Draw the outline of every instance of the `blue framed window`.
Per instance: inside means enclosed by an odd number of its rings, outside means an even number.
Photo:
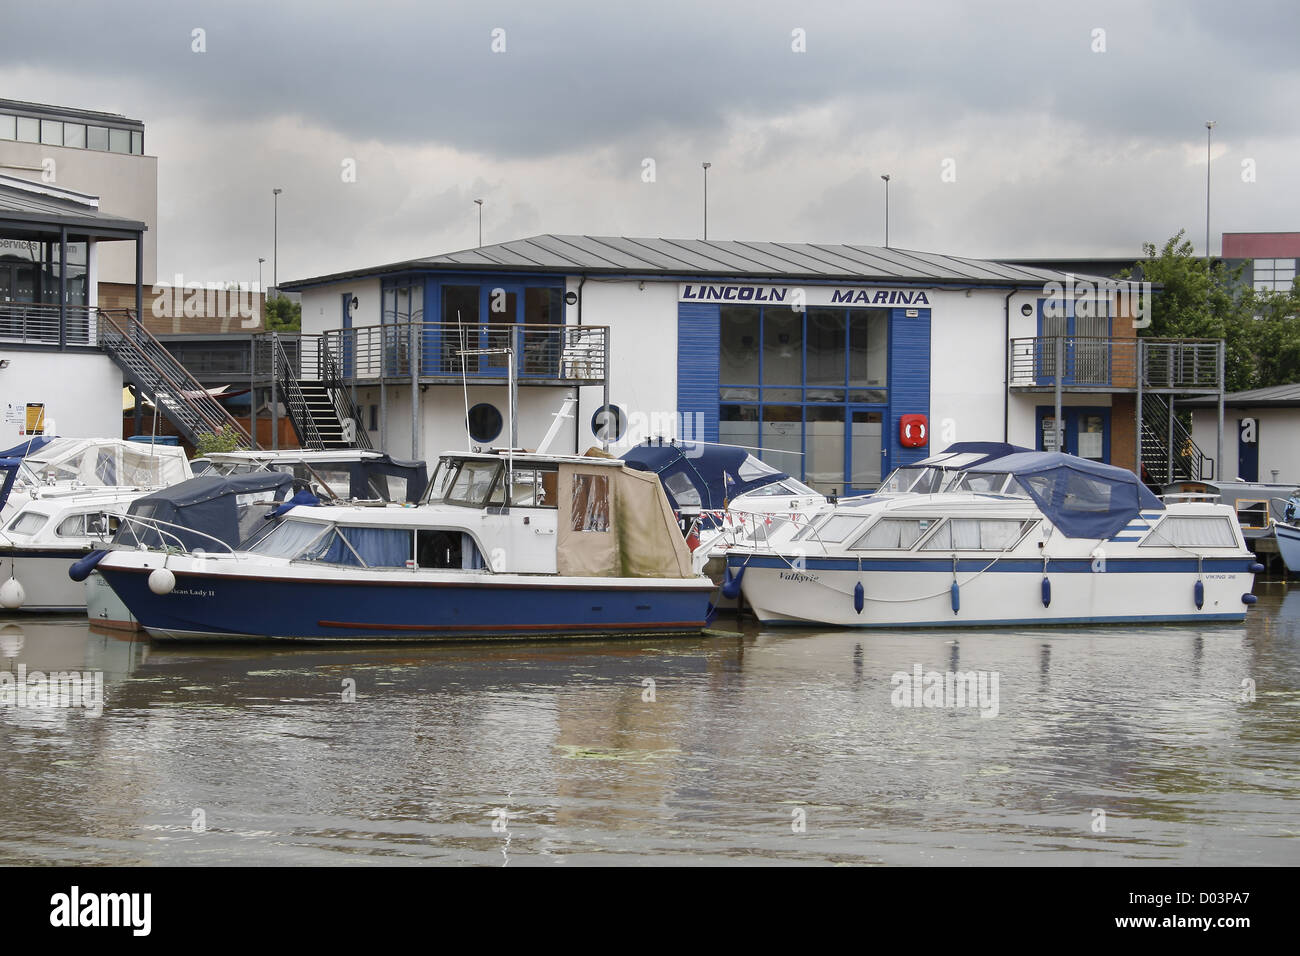
[[[875,487],[887,466],[888,445],[883,426],[888,417],[890,358],[890,310],[815,306],[802,312],[778,306],[722,306],[719,311],[719,442],[756,449],[762,459],[825,493],[838,494]]]
[[[1039,385],[1055,385],[1058,337],[1062,339],[1063,376],[1061,384],[1106,386],[1110,384],[1112,368],[1110,343],[1113,305],[1110,298],[1084,297],[1071,298],[1040,298],[1037,303],[1038,342],[1035,358],[1036,379]]]
[[[1076,406],[1066,406],[1061,410],[1064,421],[1064,449],[1066,453],[1110,464],[1111,448],[1111,408],[1103,406],[1088,407]],[[1057,451],[1055,445],[1055,406],[1037,406],[1036,411],[1036,449],[1042,451]]]

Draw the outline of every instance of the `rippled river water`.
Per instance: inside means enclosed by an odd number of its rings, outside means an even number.
[[[89,631],[83,620],[0,620],[0,670],[103,672],[104,709],[0,706],[0,863],[135,864],[501,864],[674,863],[1026,864],[1089,863],[1300,864],[1300,588],[1264,584],[1244,626],[867,633],[776,631],[688,639],[379,648],[170,648]],[[984,706],[901,706],[891,675],[986,672]]]

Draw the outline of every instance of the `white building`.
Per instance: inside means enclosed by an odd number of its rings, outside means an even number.
[[[1289,384],[1234,393],[1225,396],[1225,445],[1222,465],[1212,466],[1207,476],[1218,480],[1275,483],[1300,483],[1300,384]],[[1186,403],[1192,410],[1192,440],[1202,447],[1212,447],[1218,423],[1218,412],[1213,402],[1194,400]]]
[[[955,441],[1007,441],[1031,447],[1054,447],[1059,400],[1065,450],[1132,468],[1136,463],[1137,340],[1134,316],[1101,280],[1077,295],[1078,279],[1052,270],[869,246],[544,235],[471,250],[283,283],[303,296],[303,353],[329,357],[307,378],[326,377],[323,367],[332,360],[372,446],[421,459],[465,444],[466,405],[471,406],[471,429],[480,443],[508,444],[504,357],[457,355],[463,347],[498,348],[516,341],[520,355],[519,445],[536,447],[566,395],[579,399],[577,420],[566,422],[557,447],[579,451],[601,442],[605,388],[624,419],[613,452],[652,435],[698,438],[760,448],[765,459],[823,490],[840,494],[873,488],[884,473]],[[1199,361],[1169,389],[1212,393],[1214,362]]]

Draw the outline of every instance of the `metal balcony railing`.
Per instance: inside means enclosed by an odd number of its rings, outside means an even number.
[[[1142,387],[1174,391],[1212,391],[1220,388],[1220,352],[1223,346],[1219,340],[1118,338],[1075,336],[1043,336],[1012,339],[1009,345],[1009,387],[1014,388],[1054,388],[1058,383],[1065,388],[1123,391],[1136,390],[1140,373]]]
[[[97,339],[97,309],[93,307],[70,305],[65,307],[67,320],[61,331],[61,307],[57,304],[0,302],[0,342],[8,344],[40,345],[57,347],[61,345],[82,346],[95,346]]]

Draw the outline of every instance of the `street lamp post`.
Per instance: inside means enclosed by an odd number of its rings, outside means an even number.
[[[278,196],[284,191],[280,188],[273,188],[273,205],[274,209],[273,216],[273,285],[278,295]]]
[[[263,265],[265,261],[265,257],[258,257],[258,284],[257,288],[258,292],[263,292]]]
[[[474,201],[478,208],[478,245],[481,249],[483,243],[482,232],[482,216],[484,200],[482,199],[475,199]]]
[[[885,214],[884,245],[887,249],[889,246],[889,184],[891,177],[888,173],[880,176],[885,184]]]
[[[703,210],[704,216],[703,238],[707,241],[707,230],[708,198],[707,190],[708,180],[708,171],[711,166],[711,162],[703,162],[702,167],[704,174],[704,194],[703,192],[704,206]]]
[[[1210,263],[1210,180],[1211,146],[1212,129],[1216,125],[1216,121],[1207,121],[1205,125],[1207,132],[1207,164],[1206,187],[1206,234],[1205,257],[1208,278]]]

